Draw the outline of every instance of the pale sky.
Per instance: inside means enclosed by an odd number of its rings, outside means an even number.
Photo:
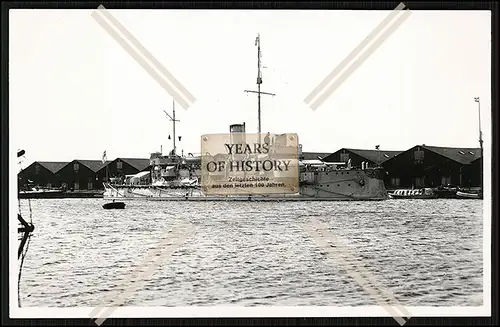
[[[478,112],[474,97],[480,97],[484,146],[490,147],[491,125],[491,16],[489,11],[415,11],[363,65],[359,68],[314,112],[304,102],[304,98],[388,15],[389,11],[295,11],[109,10],[198,100],[187,111],[177,104],[177,134],[183,137],[177,146],[187,152],[200,153],[200,136],[205,133],[228,133],[230,124],[246,122],[248,132],[257,132],[257,96],[244,93],[245,89],[256,90],[257,48],[254,43],[258,32],[261,37],[263,76],[262,91],[276,93],[276,98],[264,96],[262,102],[262,132],[297,133],[304,152],[333,152],[343,147],[373,149],[378,144],[385,150],[405,150],[417,144],[458,147],[478,147]],[[110,160],[119,157],[147,158],[162,145],[164,154],[173,147],[167,136],[172,133],[172,126],[162,110],[172,111],[172,98],[91,16],[89,10],[10,10],[10,135],[14,149],[25,149],[27,161],[70,161],[74,159],[100,159],[105,149]]]

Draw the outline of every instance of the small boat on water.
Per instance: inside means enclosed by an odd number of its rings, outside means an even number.
[[[437,198],[437,195],[432,188],[422,188],[420,189],[399,189],[389,193],[389,197],[393,199],[432,199]]]
[[[457,198],[464,199],[481,199],[482,197],[482,195],[477,193],[466,193],[468,192],[457,191],[456,194]]]
[[[463,189],[456,186],[446,186],[444,187],[432,188],[410,189],[398,189],[388,193],[389,197],[392,199],[458,199],[482,199],[482,192],[472,189]]]
[[[103,205],[103,208],[106,209],[124,209],[125,207],[125,203],[123,202],[115,202],[113,199],[113,202],[110,202]]]
[[[452,199],[457,198],[456,194],[459,189],[458,186],[452,185],[443,185],[438,187],[433,191],[437,194],[438,199],[439,198]]]

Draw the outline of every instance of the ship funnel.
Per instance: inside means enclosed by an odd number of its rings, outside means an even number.
[[[231,143],[236,144],[242,143],[241,144],[245,143],[245,123],[241,124],[234,124],[230,125]]]
[[[245,133],[245,123],[241,124],[234,124],[230,125],[230,133]]]

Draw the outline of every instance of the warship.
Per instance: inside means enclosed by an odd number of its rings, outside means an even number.
[[[203,161],[201,156],[187,155],[177,155],[173,149],[167,156],[159,152],[151,154],[149,171],[144,171],[123,179],[112,179],[104,184],[105,191],[103,197],[109,200],[133,200],[137,199],[154,200],[197,201],[312,201],[353,200],[383,200],[388,199],[388,194],[384,184],[385,171],[379,167],[368,167],[368,163],[362,163],[362,167],[352,167],[349,162],[324,162],[319,156],[317,160],[303,160],[302,146],[299,145],[297,154],[298,160],[298,185],[297,192],[293,193],[257,194],[207,194],[203,192],[202,173],[202,167]],[[231,133],[235,133],[234,129],[241,129],[244,125],[236,124],[231,126]]]
[[[327,201],[350,200],[366,201],[375,200],[385,200],[389,198],[384,182],[385,172],[382,167],[369,167],[368,162],[363,162],[360,167],[353,167],[350,160],[346,162],[326,162],[320,157],[310,160],[304,158],[301,144],[297,144],[294,155],[296,162],[293,179],[298,184],[290,190],[281,192],[274,189],[274,193],[264,192],[223,192],[216,194],[209,192],[203,182],[203,174],[207,171],[202,155],[196,156],[191,153],[179,155],[176,150],[175,124],[179,121],[175,119],[175,102],[174,100],[172,116],[164,112],[173,123],[173,149],[165,156],[161,151],[150,154],[150,169],[123,179],[108,179],[103,184],[105,189],[103,197],[108,200],[142,200],[185,201]],[[258,53],[257,91],[244,90],[249,93],[256,93],[258,98],[258,135],[261,135],[261,96],[274,94],[261,91],[262,78],[261,69],[260,35],[255,42]],[[228,134],[230,138],[246,137],[246,127],[244,123],[230,125]],[[285,135],[276,135],[274,139],[279,138]],[[254,182],[259,176],[252,176]],[[227,174],[227,168],[222,174]],[[224,162],[228,163],[227,156]]]

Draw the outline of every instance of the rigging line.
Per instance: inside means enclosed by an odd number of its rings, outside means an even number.
[[[335,181],[325,182],[322,184],[333,184],[337,183],[354,182],[359,182],[357,181],[361,178],[350,178],[352,179],[347,179]],[[308,180],[302,180],[302,182],[306,182]],[[314,183],[313,181],[312,183]]]
[[[120,194],[120,192],[115,187],[114,188],[112,184],[108,183],[105,184],[110,187],[112,189],[119,195],[123,197],[125,197],[125,196],[124,194]]]
[[[32,211],[31,200],[28,196],[28,203],[30,215],[30,223],[32,224],[33,221],[32,216]]]
[[[22,210],[21,207],[21,201],[18,197],[18,200],[19,214],[23,213],[20,211]],[[20,170],[21,173],[22,171],[22,162],[19,162]],[[18,181],[19,181],[19,177],[18,176]],[[19,190],[18,188],[18,192],[19,194]],[[18,183],[19,186],[19,182]]]
[[[134,192],[129,189],[128,191],[127,189],[128,193],[135,195],[144,197],[148,197],[150,195],[145,194],[142,194]]]
[[[22,218],[22,214],[21,199],[18,198],[18,203],[19,209],[18,218],[23,226],[25,230],[21,240],[20,248],[21,252],[21,260],[19,268],[18,279],[18,304],[21,308],[20,289],[20,283],[22,274],[22,270],[24,263],[24,261],[28,251],[33,229],[33,223],[31,200],[32,199],[28,198],[28,202],[30,215],[30,225],[28,225],[26,221]],[[19,162],[20,170],[22,172],[22,162],[23,161]],[[27,242],[24,244],[22,243]],[[19,253],[18,258],[19,260]]]
[[[31,200],[28,196],[28,204],[30,216],[30,223],[32,224],[33,221],[32,212]],[[21,213],[21,201],[22,200],[18,199],[19,213],[20,215]],[[19,162],[20,170],[21,173],[23,169],[22,166],[22,162]],[[19,193],[19,190],[18,191]]]
[[[344,196],[349,198],[353,198],[353,194],[355,193],[351,193],[351,195],[347,194],[340,193],[332,191],[327,190],[319,187],[312,187],[315,189],[320,190],[325,192],[339,195]]]
[[[20,283],[21,279],[23,264],[24,264],[24,260],[28,251],[29,246],[31,238],[31,233],[29,233],[28,238],[26,245],[25,250],[21,258],[20,266],[18,276],[18,306],[21,307],[20,286]],[[29,232],[24,232],[27,233]]]

